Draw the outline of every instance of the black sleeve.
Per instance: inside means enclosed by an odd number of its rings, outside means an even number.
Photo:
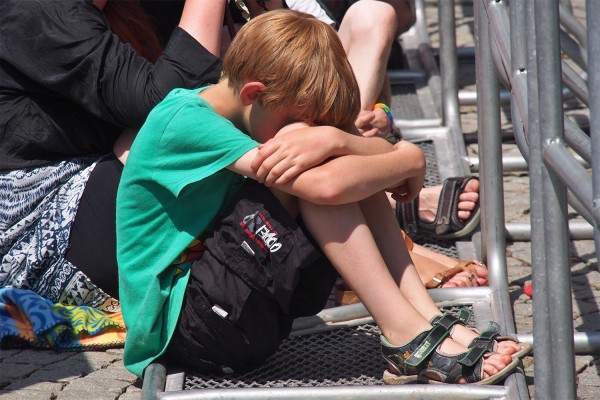
[[[102,120],[121,126],[136,127],[141,125],[152,107],[156,104],[174,87],[195,87],[217,80],[221,65],[219,60],[202,47],[196,40],[180,28],[175,29],[161,57],[153,64],[138,56],[129,44],[123,44],[109,29],[103,14],[88,0],[64,1],[28,0],[1,0],[0,5],[0,52],[2,59],[44,90],[68,99]]]

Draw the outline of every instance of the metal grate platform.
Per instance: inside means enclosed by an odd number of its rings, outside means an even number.
[[[380,354],[379,330],[372,322],[351,327],[338,328],[325,332],[287,338],[275,354],[267,360],[262,367],[246,373],[221,376],[213,374],[197,374],[187,371],[184,390],[227,388],[279,387],[371,385],[383,385],[381,378],[386,365]],[[461,307],[446,307],[443,311],[456,314]]]
[[[416,92],[416,88],[414,84],[406,83],[404,84],[395,84],[391,85],[392,100],[390,105],[392,113],[396,119],[411,120],[421,120],[425,118],[425,116],[423,112]]]

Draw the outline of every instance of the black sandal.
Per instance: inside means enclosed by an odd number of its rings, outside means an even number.
[[[490,353],[486,349],[476,346],[464,353],[453,356],[444,355],[438,351],[438,347],[450,333],[442,324],[435,324],[430,331],[423,332],[415,337],[411,342],[402,346],[395,346],[391,344],[382,335],[381,340],[382,354],[389,367],[384,373],[383,380],[385,384],[404,384],[413,382],[432,383],[457,383],[460,378],[464,378],[467,383],[482,384],[490,384],[495,383],[505,378],[517,367],[519,360],[515,359],[503,369],[495,374],[486,378],[483,377],[484,356]]]
[[[418,217],[419,203],[418,197],[410,203],[396,203],[396,216],[401,228],[411,237],[418,233],[434,234],[441,239],[452,239],[461,238],[469,235],[479,226],[480,218],[480,213],[479,200],[476,204],[475,209],[471,211],[471,215],[469,219],[463,220],[458,217],[458,209],[459,197],[469,181],[479,178],[472,176],[466,176],[462,177],[455,177],[444,180],[438,203],[437,213],[433,222],[424,222]]]

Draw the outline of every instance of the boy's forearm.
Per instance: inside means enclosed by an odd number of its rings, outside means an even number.
[[[364,137],[360,135],[351,134],[335,128],[329,127],[332,131],[331,134],[336,136],[339,144],[330,156],[359,155],[374,155],[386,153],[393,150],[393,146],[387,141],[381,138],[375,137]]]
[[[397,147],[394,151],[376,155],[353,155],[338,157],[304,172],[287,184],[275,186],[300,198],[319,204],[343,204],[362,200],[378,192],[409,182],[409,186],[422,185],[425,169],[425,159],[421,151],[415,146],[409,143],[404,143]]]

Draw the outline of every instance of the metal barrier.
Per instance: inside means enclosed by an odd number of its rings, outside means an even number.
[[[600,351],[600,332],[573,333],[567,201],[569,191],[569,204],[595,227],[598,223],[597,200],[600,187],[594,150],[598,150],[598,130],[596,118],[600,85],[598,79],[600,31],[591,20],[600,10],[598,1],[586,1],[588,33],[570,13],[569,1],[514,1],[494,0],[475,0],[476,16],[478,103],[480,121],[479,138],[484,200],[485,210],[482,222],[482,229],[488,253],[488,265],[501,262],[504,252],[504,232],[498,229],[504,223],[497,210],[503,210],[499,129],[498,79],[512,92],[511,109],[515,138],[529,166],[531,201],[531,229],[533,284],[536,291],[533,301],[533,335],[535,358],[536,397],[547,399],[576,399],[574,353],[590,354]],[[592,118],[591,139],[570,121],[563,119],[563,84],[582,102],[589,105]],[[580,75],[562,58],[560,44],[566,49],[562,52],[584,71]],[[592,165],[591,176],[572,151]],[[593,236],[598,246],[599,230],[593,229]],[[589,62],[589,82],[584,81]],[[590,44],[586,54],[586,43]]]

